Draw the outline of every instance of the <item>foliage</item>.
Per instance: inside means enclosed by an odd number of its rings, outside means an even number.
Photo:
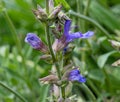
[[[89,5],[88,4],[88,0],[62,0],[64,12],[66,12],[72,19],[73,24],[77,25],[79,30],[84,33],[89,30],[94,30],[95,34],[92,39],[75,41],[73,42],[76,47],[72,53],[72,58],[71,58],[76,66],[80,67],[81,73],[86,76],[87,80],[86,84],[91,91],[93,92],[97,99],[97,102],[106,102],[110,101],[120,102],[120,87],[120,79],[119,75],[120,71],[119,66],[115,67],[110,65],[118,59],[119,59],[120,55],[119,51],[114,49],[108,40],[115,40],[119,41],[120,39],[120,0],[90,0]],[[29,45],[24,42],[25,35],[29,32],[36,32],[45,42],[45,32],[41,22],[35,19],[35,17],[32,12],[32,9],[36,8],[36,5],[39,4],[43,7],[45,7],[45,3],[44,0],[2,0],[0,3],[0,62],[0,82],[1,82],[8,86],[13,90],[17,92],[29,102],[47,102],[48,94],[50,86],[41,84],[38,79],[48,74],[51,69],[52,65],[44,61],[40,60],[40,53],[32,49]],[[4,87],[0,86],[0,102],[20,102],[20,99],[16,95],[12,93]],[[73,87],[73,93],[77,95],[78,100],[86,101],[90,101],[90,97],[85,87],[80,84],[76,83]],[[76,16],[73,12],[77,13],[79,15],[84,15],[81,20],[81,16]],[[85,19],[84,16],[89,18],[95,22],[93,22]],[[61,0],[55,0],[57,5]],[[72,10],[72,13],[67,10]],[[108,37],[106,34],[107,31]]]

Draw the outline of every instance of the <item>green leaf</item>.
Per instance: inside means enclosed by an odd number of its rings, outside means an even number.
[[[92,17],[101,23],[107,28],[110,29],[110,30],[115,32],[116,29],[120,29],[119,23],[120,23],[118,18],[112,13],[110,9],[107,9],[103,6],[97,2],[93,0],[93,2],[91,2],[90,11],[89,12]]]
[[[95,80],[100,82],[103,83],[104,83],[105,77],[103,72],[101,71],[103,70],[97,69],[93,69],[95,70],[91,70],[88,74],[88,77]]]
[[[68,11],[70,8],[69,4],[64,0],[55,0],[55,2],[58,6],[58,4],[62,4]]]
[[[113,53],[117,53],[117,51],[113,51],[109,52],[98,57],[97,63],[100,68],[103,68],[106,62],[110,55],[115,54]]]

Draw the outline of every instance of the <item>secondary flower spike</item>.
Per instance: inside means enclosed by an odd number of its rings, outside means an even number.
[[[29,43],[34,49],[39,50],[44,53],[48,53],[48,48],[47,47],[36,34],[32,33],[28,33],[26,37],[25,38],[25,42]]]
[[[83,38],[89,38],[94,35],[94,32],[90,31],[89,31],[84,34],[83,34],[80,32],[70,33],[71,20],[66,20],[64,26],[64,31],[63,35],[60,39],[56,39],[53,45],[53,49],[56,51],[58,51],[64,48],[71,42],[75,39],[81,38],[85,39]]]
[[[69,73],[68,78],[69,81],[77,81],[82,83],[86,82],[86,78],[81,75],[79,70],[78,69],[73,69],[75,70],[71,70]]]

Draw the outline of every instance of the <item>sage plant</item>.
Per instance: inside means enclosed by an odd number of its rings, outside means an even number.
[[[37,10],[33,10],[33,12],[38,20],[40,20],[45,27],[46,39],[47,44],[44,43],[36,34],[32,33],[28,33],[25,38],[25,42],[29,43],[33,49],[40,51],[43,53],[43,56],[41,56],[41,59],[43,59],[49,62],[50,61],[54,67],[52,68],[51,73],[47,76],[43,78],[40,78],[40,81],[46,83],[47,81],[50,85],[51,84],[53,90],[51,94],[52,94],[51,96],[55,95],[52,97],[53,102],[70,102],[73,100],[69,98],[71,96],[67,94],[66,95],[67,86],[68,88],[70,83],[74,84],[74,82],[78,82],[79,84],[87,82],[86,81],[86,79],[83,75],[82,76],[78,67],[73,65],[73,63],[70,58],[71,57],[66,58],[67,54],[73,51],[74,47],[70,45],[75,39],[86,39],[91,37],[95,34],[94,33],[93,31],[88,31],[84,34],[83,34],[80,32],[75,32],[73,33],[69,30],[71,30],[71,25],[72,21],[66,14],[62,12],[62,6],[61,4],[55,7],[54,8],[54,4],[53,0],[46,0],[46,7],[47,8],[43,9],[39,6],[38,5]],[[56,96],[55,91],[57,91],[58,92],[58,96]],[[52,37],[51,35],[50,33],[52,33]],[[57,87],[57,89],[54,88]],[[52,41],[50,40],[53,39]]]

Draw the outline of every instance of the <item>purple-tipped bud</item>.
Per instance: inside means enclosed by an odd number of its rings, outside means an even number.
[[[77,81],[82,83],[86,82],[86,78],[81,75],[79,70],[78,69],[73,69],[75,70],[71,70],[69,73],[68,78],[69,81]]]
[[[48,53],[48,48],[47,47],[36,34],[30,33],[29,32],[25,38],[25,42],[29,43],[34,49],[39,50],[42,52],[47,53]]]

